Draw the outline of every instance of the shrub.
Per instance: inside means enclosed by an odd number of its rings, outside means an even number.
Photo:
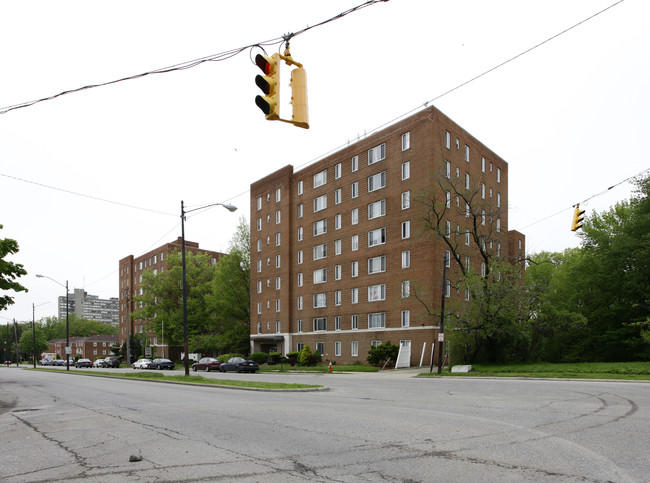
[[[265,353],[261,352],[257,352],[250,355],[250,359],[254,360],[256,362],[260,365],[265,363],[269,360],[269,355]]]
[[[389,359],[394,364],[397,358],[399,351],[399,346],[390,343],[392,342],[388,341],[376,347],[371,347],[367,360],[371,364],[377,366],[381,366],[385,364]]]
[[[277,364],[279,363],[282,356],[280,352],[271,352],[268,354],[269,358],[269,364]]]
[[[298,361],[298,357],[299,359],[300,352],[291,352],[286,354],[288,355],[286,356],[291,366],[294,366]]]

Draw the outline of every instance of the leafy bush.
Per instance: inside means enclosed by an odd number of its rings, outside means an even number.
[[[376,347],[371,347],[369,354],[366,360],[371,364],[377,366],[381,366],[389,360],[394,364],[397,359],[399,351],[399,346],[390,343],[392,342],[388,341]]]
[[[224,354],[220,355],[217,357],[220,361],[225,362],[227,362],[230,358],[235,357],[244,357],[244,358],[248,357],[240,353],[232,353],[230,354]]]
[[[322,361],[322,356],[318,351],[312,352],[311,348],[306,344],[300,353],[298,360],[298,364],[305,366],[314,366]]]
[[[250,355],[250,359],[254,360],[256,362],[260,365],[265,363],[267,362],[269,358],[269,354],[268,354],[261,352],[257,352]]]
[[[282,356],[280,352],[271,352],[268,354],[269,358],[269,364],[276,364],[280,363],[280,358],[281,360]]]
[[[300,357],[300,352],[289,352],[286,356],[291,366],[294,366],[298,361],[299,355]]]

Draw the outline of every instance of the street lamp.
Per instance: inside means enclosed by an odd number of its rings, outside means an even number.
[[[69,363],[69,355],[68,351],[70,351],[69,336],[69,300],[68,279],[64,285],[56,280],[55,280],[48,276],[37,274],[36,277],[39,278],[46,278],[66,288],[66,348],[65,352],[66,358],[66,370],[70,370]]]
[[[184,362],[185,376],[189,376],[188,332],[187,319],[187,294],[186,271],[186,259],[185,236],[184,225],[186,214],[192,212],[207,208],[214,206],[222,206],[231,212],[237,211],[237,207],[229,204],[216,203],[203,206],[189,210],[185,210],[183,201],[181,201],[182,240],[182,284],[183,306],[184,341]]]

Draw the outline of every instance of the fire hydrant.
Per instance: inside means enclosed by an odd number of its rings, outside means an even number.
[[[329,362],[329,373],[332,373],[332,364],[333,363]]]

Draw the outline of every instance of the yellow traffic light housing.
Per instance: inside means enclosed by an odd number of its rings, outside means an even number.
[[[575,232],[576,231],[580,228],[582,228],[582,223],[584,216],[585,210],[580,210],[580,208],[579,204],[575,206],[574,214],[571,229],[571,230]]]
[[[266,75],[256,75],[255,82],[265,95],[258,95],[255,99],[256,104],[264,113],[267,120],[277,120],[289,123],[305,129],[309,129],[306,72],[302,65],[291,58],[288,43],[284,55],[277,53],[269,57],[259,54],[255,57],[255,63]],[[288,66],[297,66],[291,72],[291,79],[290,84],[292,91],[291,101],[293,112],[291,120],[280,118],[280,60],[284,60]]]
[[[256,75],[255,82],[265,95],[264,96],[258,95],[255,99],[256,104],[264,113],[267,120],[279,120],[279,94],[280,68],[279,64],[280,58],[280,54],[274,54],[269,58],[258,53],[255,60],[257,66],[263,71],[265,75]]]

